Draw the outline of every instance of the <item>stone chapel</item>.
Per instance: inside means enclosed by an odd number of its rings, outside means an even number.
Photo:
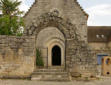
[[[20,37],[12,36],[0,36],[0,77],[3,78],[30,78],[33,80],[70,80],[77,76],[82,77],[96,77],[98,71],[97,70],[97,61],[96,57],[89,46],[88,47],[87,34],[87,25],[88,15],[81,7],[77,1],[78,0],[35,0],[35,2],[31,7],[29,11],[25,14],[24,19],[26,27],[25,30],[24,35]],[[42,57],[43,63],[44,61],[44,65],[42,68],[38,68],[36,65],[36,49],[40,49]]]

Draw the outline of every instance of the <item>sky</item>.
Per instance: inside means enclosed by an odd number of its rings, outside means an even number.
[[[78,0],[79,3],[85,11],[89,16],[88,21],[88,25],[91,26],[111,26],[111,0]],[[23,2],[22,3],[20,7],[20,9],[26,12],[27,10],[28,12],[29,7],[32,5],[35,0],[19,0]]]

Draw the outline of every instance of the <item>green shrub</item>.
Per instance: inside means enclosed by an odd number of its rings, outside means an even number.
[[[19,37],[23,35],[23,33],[17,33],[16,37],[17,36],[19,36]]]
[[[41,51],[38,49],[36,49],[36,66],[44,66],[43,59],[42,61]]]

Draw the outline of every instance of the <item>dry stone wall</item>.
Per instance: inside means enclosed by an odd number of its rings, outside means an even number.
[[[35,54],[34,56],[35,47],[34,49],[35,45],[34,47],[35,38],[32,36],[24,36],[20,37],[12,36],[1,36],[0,34],[0,77],[8,77],[8,78],[12,77],[16,78],[15,77],[19,78],[31,76],[29,75],[33,72],[34,68],[34,61],[35,59],[34,60],[35,56],[34,58]]]

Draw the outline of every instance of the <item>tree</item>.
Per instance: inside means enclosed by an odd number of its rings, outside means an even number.
[[[1,2],[0,8],[2,9],[2,16],[0,18],[0,34],[3,35],[16,35],[20,32],[19,29],[19,28],[24,26],[23,19],[23,18],[19,16],[24,12],[20,11],[19,10],[18,6],[22,3],[17,0],[16,1],[10,0],[0,0]]]
[[[0,8],[2,8],[2,11],[4,15],[15,16],[21,14],[23,12],[19,11],[19,10],[18,6],[22,3],[21,2],[17,0],[16,1],[14,0],[0,0],[1,2]]]

